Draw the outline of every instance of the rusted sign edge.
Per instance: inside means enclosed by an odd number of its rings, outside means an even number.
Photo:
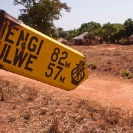
[[[1,20],[5,18],[6,18],[20,25],[23,24],[23,23],[12,16],[8,14],[8,13],[3,10],[0,10],[0,18]]]

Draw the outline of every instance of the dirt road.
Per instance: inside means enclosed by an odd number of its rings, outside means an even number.
[[[108,78],[110,77],[99,77],[93,76],[95,77],[89,77],[84,83],[77,87],[78,88],[74,90],[73,93],[78,93],[78,95],[82,96],[88,99],[90,98],[91,99],[97,100],[102,103],[107,104],[119,106],[125,109],[133,109],[133,85],[132,83],[122,79],[119,79],[114,77]]]
[[[94,76],[90,75],[88,79],[76,88],[75,90],[67,92],[68,91],[64,91],[64,93],[69,93],[72,95],[78,95],[82,98],[92,99],[100,102],[104,104],[108,104],[113,105],[120,106],[125,109],[133,109],[133,86],[132,82],[129,82],[129,80],[127,80],[120,78],[103,76],[99,77],[101,76],[92,75]],[[15,74],[2,70],[0,70],[0,76],[4,76],[14,79],[12,80],[16,80],[18,79],[23,81],[24,80],[29,80],[29,82],[31,82],[35,83],[35,81],[31,79]],[[48,87],[52,87],[48,85],[43,83],[43,87],[47,86]],[[37,80],[36,82],[38,82]]]

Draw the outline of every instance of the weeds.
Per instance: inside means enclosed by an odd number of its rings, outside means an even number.
[[[48,130],[47,133],[60,133],[59,130],[59,121],[58,117],[54,117],[52,123],[52,124]]]
[[[88,67],[92,69],[96,69],[97,67],[94,62],[90,62],[88,65]]]
[[[123,76],[127,77],[129,79],[133,78],[133,74],[127,69],[124,69],[123,72]]]

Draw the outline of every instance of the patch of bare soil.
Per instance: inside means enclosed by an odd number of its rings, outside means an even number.
[[[133,80],[132,76],[133,70],[133,62],[132,58],[133,52],[133,45],[124,46],[118,45],[104,45],[91,46],[70,46],[73,48],[83,53],[87,61],[88,70],[89,78],[74,90],[68,92],[52,86],[27,78],[0,69],[0,133],[19,133],[23,132],[28,133],[91,133],[95,132],[116,133],[123,133],[127,132],[128,133],[133,132],[133,104]]]
[[[84,83],[79,86],[77,90],[84,90],[86,95],[93,97],[93,98],[103,102],[114,104],[121,107],[129,109],[133,109],[132,103],[133,97],[133,61],[132,57],[133,53],[133,45],[124,45],[126,46],[112,44],[108,45],[105,44],[101,45],[91,46],[85,47],[87,46],[82,46],[76,47],[78,46],[73,46],[73,48],[83,53],[83,54],[86,58],[89,72],[89,77]]]

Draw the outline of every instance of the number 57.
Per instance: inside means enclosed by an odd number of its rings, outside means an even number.
[[[49,70],[49,74],[48,72],[45,72],[45,76],[47,77],[51,77],[53,73],[54,70],[53,69],[55,66],[56,65],[50,62],[47,68]],[[56,80],[56,79],[60,73],[63,69],[63,67],[57,66],[55,67],[60,70],[55,74],[54,80]]]

